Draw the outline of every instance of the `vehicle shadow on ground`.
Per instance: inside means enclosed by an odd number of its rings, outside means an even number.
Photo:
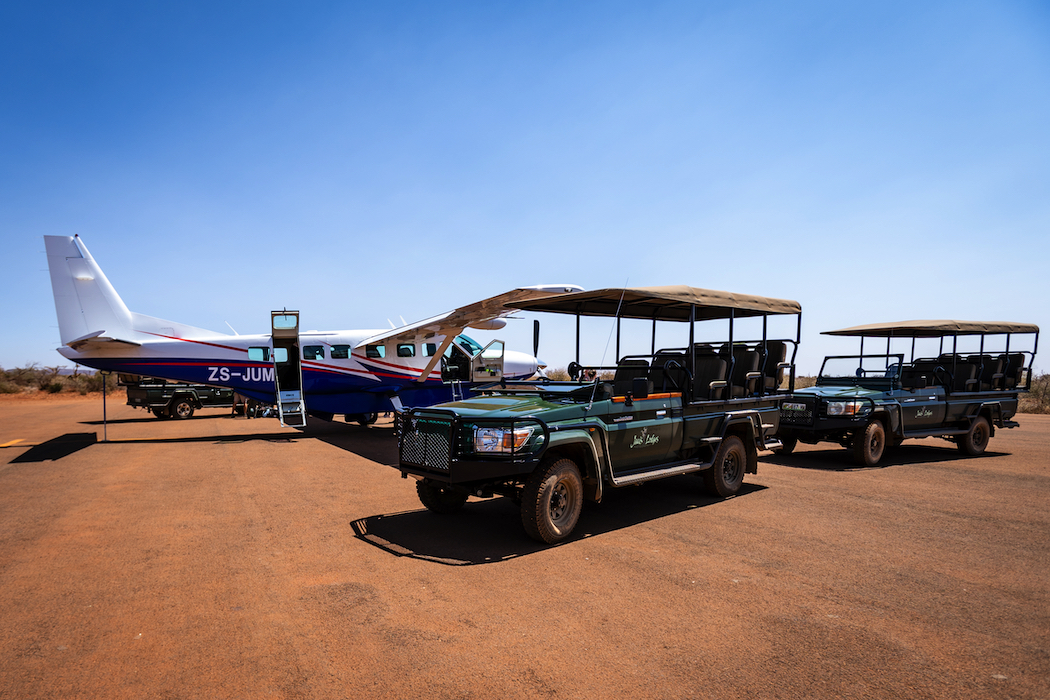
[[[769,463],[793,468],[840,472],[877,470],[890,467],[929,463],[940,463],[1007,456],[1007,453],[988,451],[976,457],[970,456],[949,445],[943,447],[931,445],[905,444],[898,447],[887,449],[878,465],[871,467],[858,465],[853,460],[851,451],[840,448],[831,448],[824,450],[809,450],[786,455],[773,454],[763,456],[762,461]]]
[[[519,509],[510,498],[497,498],[468,502],[460,512],[450,515],[440,515],[424,509],[366,517],[351,523],[357,538],[394,555],[419,559],[452,566],[465,566],[500,562],[546,550],[553,546],[530,540],[521,524]],[[679,476],[630,488],[607,491],[601,504],[585,503],[580,519],[570,539],[556,546],[570,546],[575,542],[690,510],[728,502],[764,490],[765,486],[745,483],[740,493],[731,499],[712,498],[704,493],[701,479],[695,476]]]
[[[34,463],[58,460],[96,443],[98,436],[94,433],[70,433],[52,439],[34,446],[9,462],[9,464],[24,463]]]

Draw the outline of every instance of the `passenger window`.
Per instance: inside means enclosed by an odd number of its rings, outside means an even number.
[[[415,348],[414,344],[398,344],[397,349],[397,357],[415,357]]]
[[[278,347],[273,349],[273,355],[275,363],[284,363],[288,362],[288,352],[287,348],[283,347]]]
[[[367,345],[366,348],[366,357],[373,358],[381,358],[385,357],[385,345]]]
[[[323,346],[303,346],[303,360],[324,359],[324,351]]]
[[[265,347],[250,347],[248,350],[248,359],[254,361],[262,361],[264,362],[269,361],[269,348]]]
[[[331,348],[331,359],[348,359],[350,352],[350,345],[333,345]]]
[[[434,343],[426,343],[424,346],[424,357],[431,357],[435,355],[437,351],[437,345]]]

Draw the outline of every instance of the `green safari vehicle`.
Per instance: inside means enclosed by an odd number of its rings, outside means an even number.
[[[996,429],[1014,428],[1020,392],[1029,390],[1039,330],[1036,324],[942,320],[919,320],[873,324],[824,332],[828,335],[860,338],[860,354],[825,357],[815,387],[801,389],[782,403],[780,421],[781,453],[788,454],[800,443],[836,442],[851,450],[855,462],[862,466],[876,466],[887,448],[899,446],[904,439],[938,437],[957,443],[958,448],[972,457],[983,453]],[[907,342],[906,352],[893,352],[893,340]],[[885,340],[885,352],[871,351],[873,342],[880,348]]]
[[[585,500],[600,502],[605,490],[683,474],[699,474],[709,493],[722,498],[738,494],[746,473],[756,473],[758,451],[781,446],[776,437],[781,399],[793,389],[794,365],[801,330],[801,308],[798,302],[678,286],[585,291],[514,303],[515,309],[576,315],[576,361],[568,366],[572,381],[504,381],[484,387],[473,398],[407,411],[399,417],[399,468],[403,477],[414,477],[421,504],[435,513],[456,513],[470,497],[506,496],[520,504],[522,525],[530,537],[552,545],[569,537],[577,524]],[[580,365],[580,317],[615,318],[617,363],[613,366]],[[620,356],[622,319],[642,319],[641,328],[652,327],[649,353]],[[657,347],[657,328],[675,330],[675,347]]]

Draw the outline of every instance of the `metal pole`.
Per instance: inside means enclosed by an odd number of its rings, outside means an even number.
[[[108,442],[107,418],[106,405],[107,388],[106,387],[109,373],[104,371],[100,371],[103,381],[103,419],[104,435],[103,442]]]

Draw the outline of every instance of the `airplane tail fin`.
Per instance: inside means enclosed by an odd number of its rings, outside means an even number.
[[[117,340],[130,340],[133,334],[131,313],[78,236],[45,236],[47,256],[62,345],[69,345],[95,337],[104,337]]]

